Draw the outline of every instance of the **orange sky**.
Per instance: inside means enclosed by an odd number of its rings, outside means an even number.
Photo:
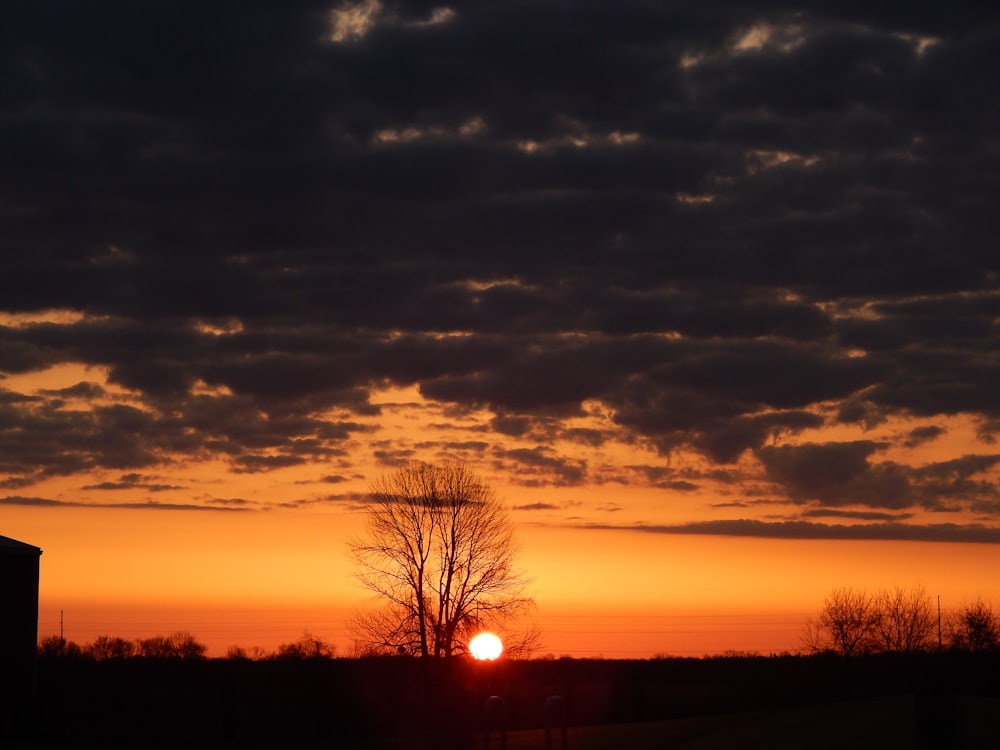
[[[799,649],[803,619],[817,614],[824,596],[837,585],[869,588],[921,585],[947,607],[978,596],[993,597],[1000,550],[997,545],[885,542],[777,540],[548,527],[521,522],[522,564],[531,577],[544,644],[541,654],[646,658],[655,654],[699,655],[732,650],[775,652]],[[351,609],[368,601],[353,581],[343,543],[358,528],[359,512],[276,511],[252,513],[206,513],[201,511],[19,508],[5,510],[5,534],[41,546],[40,636],[58,634],[61,614],[67,638],[84,644],[103,634],[140,637],[189,629],[218,656],[234,645],[267,649],[298,639],[306,630],[337,645],[340,654],[350,653],[351,640],[344,623]]]

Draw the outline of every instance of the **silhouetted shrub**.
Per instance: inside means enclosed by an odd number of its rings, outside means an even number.
[[[306,631],[299,641],[279,645],[275,653],[275,658],[284,659],[301,659],[334,658],[336,654],[336,648],[332,645]]]
[[[155,636],[144,639],[137,639],[135,643],[136,649],[135,654],[142,657],[166,659],[204,659],[207,650],[206,646],[196,641],[193,635],[184,631],[179,631],[167,636]]]
[[[60,636],[49,636],[44,638],[39,642],[38,649],[38,654],[39,658],[49,659],[68,658],[80,658],[83,654],[83,650],[79,645],[72,641],[68,641]]]
[[[803,646],[811,653],[831,652],[845,656],[855,656],[874,653],[909,653],[927,650],[935,645],[936,624],[930,599],[922,587],[884,589],[872,594],[845,587],[835,589],[827,596],[817,620],[807,621],[803,633]]]
[[[975,601],[963,604],[957,611],[950,614],[947,620],[948,645],[953,649],[976,652],[993,651],[1000,649],[1000,617],[993,611],[992,607],[978,597]]]
[[[86,649],[87,654],[96,660],[131,658],[136,655],[137,650],[136,643],[120,637],[101,635]]]

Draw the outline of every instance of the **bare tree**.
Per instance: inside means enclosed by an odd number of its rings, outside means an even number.
[[[204,659],[208,648],[203,644],[197,641],[191,633],[184,631],[178,631],[171,634],[168,638],[174,654],[178,658],[191,659]]]
[[[876,652],[911,652],[929,649],[935,642],[936,619],[931,602],[922,586],[907,590],[899,587],[881,590],[874,594],[847,588],[834,589],[826,598],[818,619],[808,621],[804,628],[802,640],[806,649],[813,652],[832,651],[847,656]]]
[[[299,641],[279,645],[275,654],[275,658],[284,659],[331,659],[336,657],[336,647],[305,630]]]
[[[86,651],[95,660],[123,659],[133,657],[136,653],[136,642],[115,636],[100,635],[96,638]]]
[[[255,646],[248,648],[236,645],[232,645],[227,650],[225,659],[234,660],[261,661],[272,656],[260,646]]]
[[[826,598],[817,623],[808,625],[808,634],[811,640],[807,645],[814,650],[831,650],[846,656],[859,655],[871,651],[874,644],[874,630],[877,619],[877,611],[874,597],[863,591],[859,591],[848,588],[839,588],[833,590]]]
[[[380,608],[357,614],[352,624],[362,652],[411,654],[426,658],[448,658],[464,650],[468,639],[478,628],[505,628],[528,610],[533,602],[524,594],[526,582],[514,565],[518,550],[509,513],[490,488],[462,464],[433,465],[416,463],[377,480],[371,490],[364,538],[350,542],[350,553],[358,566],[357,579],[379,599]]]
[[[801,632],[800,638],[802,650],[808,653],[822,653],[832,650],[832,642],[818,622],[810,617],[804,623]]]
[[[40,658],[54,659],[61,658],[78,658],[82,656],[83,650],[77,643],[67,640],[60,636],[53,635],[42,638],[39,643],[37,653]]]
[[[950,615],[947,622],[948,641],[952,648],[971,651],[988,651],[1000,648],[1000,616],[994,612],[991,606],[978,597],[975,601],[963,604],[958,610]]]
[[[178,631],[168,636],[159,635],[135,641],[135,655],[144,657],[157,658],[170,658],[203,659],[207,650],[206,646],[198,642],[191,633],[184,631]]]
[[[933,646],[936,629],[936,620],[931,602],[924,588],[920,586],[907,590],[897,587],[880,591],[875,595],[873,603],[874,610],[873,633],[878,650],[889,652],[909,652],[925,650]]]
[[[161,635],[156,635],[151,637],[136,639],[135,643],[137,656],[151,658],[173,658],[176,656],[173,647],[168,637]]]

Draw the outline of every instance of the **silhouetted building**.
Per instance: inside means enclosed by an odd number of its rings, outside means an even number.
[[[37,649],[39,572],[41,549],[0,535],[0,737],[11,734],[18,719],[24,715],[32,702],[35,684],[35,665]]]

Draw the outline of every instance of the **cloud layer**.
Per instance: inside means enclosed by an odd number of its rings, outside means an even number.
[[[1000,183],[1000,14],[988,4],[960,3],[925,11],[911,4],[616,2],[319,3],[43,2],[13,8],[0,32],[0,217],[5,231],[0,282],[0,396],[0,485],[15,494],[55,476],[109,492],[128,486],[155,493],[184,484],[165,469],[186,461],[216,461],[237,475],[327,464],[353,478],[358,462],[393,463],[431,450],[507,468],[528,485],[572,486],[612,481],[602,468],[556,445],[632,444],[654,450],[663,461],[619,470],[617,481],[642,482],[677,498],[701,487],[737,487],[781,506],[789,518],[813,510],[964,512],[993,525],[1000,512],[995,436],[1000,429],[1000,216],[995,209]],[[473,411],[492,415],[458,442],[399,446],[379,433],[384,410],[373,394],[412,387],[459,425]],[[87,367],[92,374],[67,387],[28,389],[21,380],[62,366]],[[977,443],[948,444],[955,423],[970,424]],[[683,454],[698,470],[675,469]]]

